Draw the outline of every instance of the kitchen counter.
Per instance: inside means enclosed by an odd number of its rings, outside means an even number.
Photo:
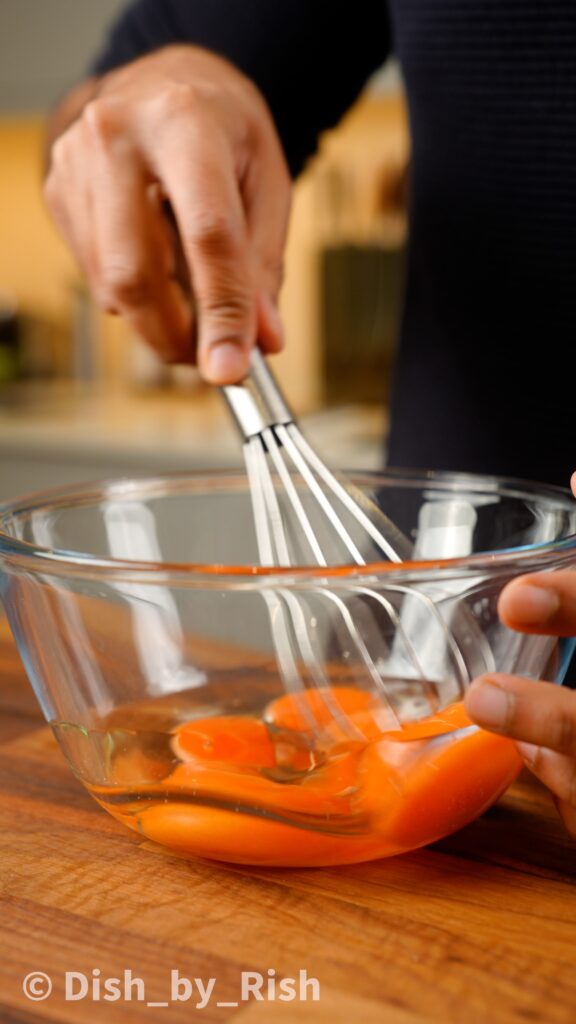
[[[101,387],[51,383],[42,385],[21,385],[0,391],[0,499],[7,499],[30,491],[93,479],[125,475],[236,467],[242,463],[240,441],[221,398],[214,390],[203,390],[198,393],[110,390]],[[302,419],[303,430],[325,459],[335,467],[374,469],[382,467],[386,415],[383,409],[355,406],[317,412]]]
[[[240,1024],[509,1024],[529,1021],[547,1024],[573,1024],[576,1016],[576,848],[563,831],[546,791],[526,776],[489,813],[457,835],[414,854],[364,865],[314,870],[249,869],[178,857],[128,831],[101,810],[72,776],[40,715],[4,621],[0,621],[0,861],[2,937],[0,941],[0,1019],[3,1024],[84,1024],[88,1020],[110,1024],[204,1020]],[[242,971],[260,975],[264,984],[284,978],[303,979],[305,1001],[240,1001]],[[203,1011],[195,978],[206,984],[216,978],[213,995]],[[104,980],[119,979],[121,999],[105,1000]],[[154,1007],[170,998],[171,971],[179,972],[174,992],[192,999]],[[50,997],[33,1001],[22,992],[25,977],[37,998],[52,984]],[[65,973],[69,976],[69,1001],[65,999]]]

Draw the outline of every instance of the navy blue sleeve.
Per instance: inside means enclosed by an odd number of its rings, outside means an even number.
[[[336,123],[358,95],[370,74],[383,63],[389,53],[390,37],[386,0],[357,0],[352,4],[338,0],[136,0],[125,9],[111,29],[107,42],[91,68],[92,73],[101,74],[170,43],[194,43],[226,57],[254,81],[267,100],[283,143],[290,168],[294,175],[300,171],[307,157],[315,150],[318,134]]]

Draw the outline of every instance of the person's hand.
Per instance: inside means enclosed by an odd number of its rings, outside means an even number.
[[[266,352],[282,348],[282,332],[276,304],[280,284],[291,189],[289,173],[271,116],[258,88],[228,62],[198,47],[169,46],[103,77],[79,115],[52,145],[44,193],[51,213],[82,268],[100,305],[124,316],[167,362],[197,362],[205,378],[216,384],[234,383],[246,374],[250,350],[257,340]]]
[[[469,715],[477,724],[491,731],[513,738],[526,765],[551,791],[565,825],[571,835],[576,836],[576,691],[564,689],[554,684],[497,674],[475,680],[466,694],[465,703]],[[523,576],[510,583],[502,592],[499,602],[499,614],[505,625],[519,632],[569,637],[576,636],[576,570]],[[576,497],[576,473],[572,478],[572,488]]]

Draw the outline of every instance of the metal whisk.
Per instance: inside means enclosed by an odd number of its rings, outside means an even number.
[[[244,454],[254,508],[256,531],[262,565],[282,566],[314,564],[321,566],[351,562],[361,565],[367,564],[366,543],[371,542],[370,560],[405,561],[413,547],[389,518],[358,489],[330,471],[302,435],[273,375],[259,350],[252,352],[250,373],[240,385],[228,386],[222,389],[244,440]],[[270,469],[275,470],[288,500],[284,507],[273,484]],[[306,503],[298,489],[295,474],[309,491],[314,503]],[[295,541],[294,530],[296,523],[302,532]],[[319,510],[324,514],[320,519],[313,515]],[[339,540],[340,548],[334,548],[334,538]]]
[[[252,352],[251,373],[238,385],[226,386],[222,390],[242,436],[260,560],[262,565],[283,567],[309,565],[324,566],[350,564],[364,565],[383,560],[401,562],[411,557],[412,545],[393,522],[353,484],[331,472],[304,438],[259,349]],[[396,728],[401,721],[423,715],[439,704],[435,685],[427,681],[414,641],[414,630],[405,631],[401,606],[407,595],[398,585],[399,605],[369,586],[372,580],[340,588],[334,578],[318,581],[318,587],[299,594],[285,588],[264,589],[279,668],[286,688],[296,695],[312,685],[322,689],[326,701],[331,701],[326,668],[326,647],[337,641],[344,659],[349,658],[364,677],[361,684],[376,694],[383,709],[383,728]],[[410,601],[422,604],[419,629],[423,618],[432,623],[450,652],[459,690],[469,682],[469,673],[457,641],[430,596],[410,594]],[[313,715],[303,701],[302,710],[314,730]],[[329,710],[335,719],[343,719],[337,705]],[[346,732],[355,731],[346,721],[340,721]],[[323,620],[324,634],[319,629],[319,620]]]

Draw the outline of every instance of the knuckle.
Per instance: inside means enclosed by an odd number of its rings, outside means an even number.
[[[232,326],[245,323],[251,319],[253,311],[253,304],[252,297],[246,292],[238,290],[223,295],[207,297],[202,304],[202,311],[213,321],[217,320],[222,325]]]
[[[50,172],[48,180],[54,176],[54,174],[59,172],[67,165],[69,161],[71,145],[69,131],[66,131],[55,140],[50,151]]]
[[[186,233],[185,241],[191,248],[199,250],[206,256],[228,254],[236,249],[238,244],[231,220],[225,212],[206,210],[196,214],[191,225]]]
[[[126,263],[112,262],[104,265],[100,271],[99,294],[101,303],[107,308],[138,308],[146,304],[149,299],[150,291],[150,283],[149,276],[144,269],[135,264],[131,265]]]
[[[109,98],[96,98],[87,103],[82,114],[82,121],[90,133],[93,140],[102,143],[107,143],[116,135],[118,121],[117,104]]]
[[[168,81],[161,89],[157,98],[157,108],[159,113],[163,118],[175,116],[182,114],[189,116],[201,109],[206,97],[206,90],[197,83]]]

